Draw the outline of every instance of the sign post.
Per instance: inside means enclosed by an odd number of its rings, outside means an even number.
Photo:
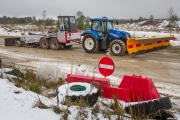
[[[115,67],[114,62],[110,57],[106,56],[102,58],[99,62],[98,67],[99,71],[102,75],[106,77],[111,75],[114,71]]]

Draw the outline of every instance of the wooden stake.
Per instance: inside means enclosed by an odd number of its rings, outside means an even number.
[[[0,57],[0,68],[2,68],[2,62]]]
[[[73,71],[73,56],[72,54],[71,61],[71,75]]]

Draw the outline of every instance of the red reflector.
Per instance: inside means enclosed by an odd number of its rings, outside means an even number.
[[[158,41],[157,43],[162,43],[162,41]]]
[[[174,38],[173,42],[174,41],[178,41],[178,38]]]
[[[133,48],[133,45],[129,45],[128,48]]]
[[[142,45],[140,44],[136,44],[136,47],[140,47]]]
[[[169,40],[165,40],[165,42],[169,42]]]

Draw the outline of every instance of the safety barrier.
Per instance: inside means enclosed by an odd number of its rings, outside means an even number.
[[[133,75],[125,75],[122,80],[118,88],[116,87],[112,87],[111,88],[109,79],[103,78],[94,77],[78,75],[68,74],[66,80],[68,83],[73,82],[86,82],[90,83],[94,81],[98,83],[103,89],[103,96],[106,98],[112,99],[113,97],[113,96],[120,100],[122,100],[126,102],[134,102],[150,100],[160,98],[160,95],[157,90],[151,78],[139,76]]]
[[[121,100],[127,102],[132,102],[133,100],[133,92],[129,89],[125,89],[112,87],[108,86],[104,86],[103,90],[103,94],[104,98],[114,99],[112,98],[115,97],[119,100]]]
[[[103,89],[104,86],[110,86],[110,82],[109,79],[105,78],[101,78],[95,77],[94,78],[89,76],[76,75],[72,74],[68,74],[66,80],[68,83],[73,82],[86,82],[90,83],[94,81],[99,83]]]
[[[134,95],[133,98],[134,101],[139,101],[143,100],[141,101],[156,99],[156,98],[160,98],[160,94],[158,92],[151,78],[139,76],[133,75],[125,75],[122,80],[118,88],[124,89],[128,89],[133,92],[132,94]]]

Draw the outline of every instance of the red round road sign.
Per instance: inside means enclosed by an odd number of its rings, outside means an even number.
[[[103,57],[99,62],[98,67],[99,71],[102,75],[106,77],[107,76],[111,75],[114,71],[114,67],[115,68],[113,60],[111,58],[106,56],[107,57]]]

